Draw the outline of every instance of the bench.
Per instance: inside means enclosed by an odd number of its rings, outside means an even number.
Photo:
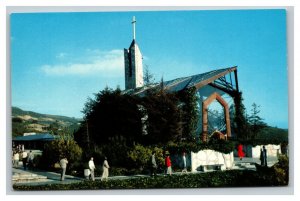
[[[216,170],[222,170],[225,168],[221,168],[226,166],[223,164],[214,164],[212,165],[201,165],[196,169],[204,172]]]

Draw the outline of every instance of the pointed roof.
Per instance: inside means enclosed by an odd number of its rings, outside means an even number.
[[[135,45],[136,43],[135,39],[133,39],[129,47],[129,49]]]
[[[211,83],[215,80],[224,76],[238,69],[235,65],[234,67],[232,67],[220,69],[215,70],[200,74],[190,76],[186,77],[177,78],[172,80],[167,81],[163,81],[164,87],[167,91],[172,92],[180,91],[184,89],[192,87],[197,87],[195,88],[199,89]],[[143,96],[145,92],[149,89],[152,89],[160,86],[159,82],[154,84],[134,89],[125,90],[123,93],[127,94],[131,94]]]

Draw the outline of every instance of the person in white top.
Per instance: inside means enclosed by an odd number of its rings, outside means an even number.
[[[14,167],[18,167],[20,156],[18,152],[16,152],[18,151],[14,152],[13,159],[13,165]]]
[[[22,161],[24,170],[28,169],[27,168],[27,157],[28,155],[26,151],[23,151],[22,154]]]
[[[67,158],[65,157],[60,160],[60,165],[62,170],[61,171],[61,181],[64,181],[65,177],[66,170],[68,162]]]
[[[34,170],[32,169],[34,169],[34,165],[33,161],[34,159],[34,155],[32,151],[30,149],[30,151],[27,158],[28,165],[28,169]]]
[[[92,156],[89,162],[89,170],[90,168],[91,177],[92,181],[95,181],[94,172],[95,168],[96,169],[93,159],[93,158]]]
[[[107,161],[107,157],[105,157],[103,164],[103,173],[102,174],[101,181],[107,180],[108,176],[109,176],[109,172],[108,169],[110,168]]]
[[[183,166],[182,173],[187,173],[187,167],[186,158],[186,154],[184,151],[182,154],[182,164]]]

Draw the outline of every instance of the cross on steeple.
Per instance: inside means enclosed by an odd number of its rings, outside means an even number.
[[[136,24],[135,16],[133,16],[132,25],[133,23],[133,38],[135,41],[135,22]]]
[[[126,90],[130,89],[134,89],[140,87],[142,87],[144,82],[143,79],[143,62],[142,58],[143,58],[140,50],[135,40],[136,35],[135,30],[135,28],[136,20],[134,15],[132,19],[133,33],[133,39],[128,49],[124,49],[124,54],[125,74],[125,88]]]

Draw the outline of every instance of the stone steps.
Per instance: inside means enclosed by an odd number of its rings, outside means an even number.
[[[253,164],[249,163],[245,162],[247,163],[238,163],[234,165],[244,167],[247,166],[251,166]]]
[[[35,182],[46,181],[48,177],[44,176],[31,173],[14,173],[12,177],[12,182],[14,183],[31,182]]]
[[[246,161],[248,162],[244,161],[246,162],[237,161],[239,162],[235,162],[233,168],[231,169],[250,169],[255,170],[256,168],[254,163],[252,162]]]

